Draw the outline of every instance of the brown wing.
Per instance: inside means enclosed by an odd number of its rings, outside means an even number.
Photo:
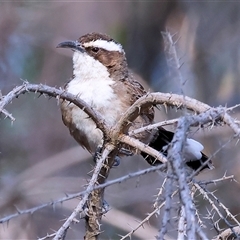
[[[139,82],[134,80],[132,76],[129,74],[130,75],[128,78],[124,79],[118,80],[114,87],[114,89],[118,96],[122,97],[124,100],[127,106],[129,107],[135,103],[136,101],[147,93],[144,88]],[[148,117],[150,122],[152,122],[154,117],[154,109],[151,107],[144,111],[144,114],[147,114]]]
[[[123,79],[117,82],[118,83],[114,86],[114,90],[122,99],[122,101],[125,106],[124,107],[126,110],[132,105],[140,98],[146,94],[146,92],[142,85],[138,82],[136,81],[132,78],[127,78],[129,79]],[[154,115],[154,111],[153,107],[149,107],[149,108],[144,109],[141,113],[133,122],[129,130],[130,131],[150,124],[153,123]],[[149,132],[143,132],[139,134],[136,134],[134,137],[145,143],[149,143],[152,137],[152,132],[147,131]]]

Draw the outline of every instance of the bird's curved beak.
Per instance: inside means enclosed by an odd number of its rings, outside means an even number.
[[[78,51],[82,52],[86,51],[84,49],[78,41],[68,41],[60,43],[55,47],[58,48],[69,48],[73,50],[74,51]]]

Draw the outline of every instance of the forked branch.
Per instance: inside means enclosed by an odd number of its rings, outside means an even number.
[[[188,97],[175,94],[157,93],[150,93],[137,100],[123,115],[118,123],[111,130],[102,117],[87,104],[79,98],[63,90],[50,87],[45,85],[31,84],[26,82],[21,86],[17,87],[0,99],[0,111],[12,120],[14,120],[11,114],[5,109],[7,105],[22,94],[29,92],[38,93],[73,103],[80,108],[94,121],[96,125],[103,133],[105,142],[103,147],[103,151],[97,162],[91,179],[85,192],[81,195],[81,199],[78,205],[56,233],[54,239],[64,239],[67,231],[78,214],[86,207],[88,208],[86,239],[97,239],[100,232],[104,188],[114,183],[109,182],[105,182],[108,176],[118,148],[122,144],[126,144],[134,148],[151,155],[162,163],[164,163],[162,167],[152,168],[148,171],[139,172],[139,175],[160,169],[167,169],[169,176],[166,186],[170,186],[165,192],[160,194],[165,200],[160,203],[158,210],[154,210],[148,217],[141,222],[138,227],[142,226],[148,220],[165,205],[165,210],[162,231],[160,232],[159,239],[163,239],[167,229],[166,225],[169,221],[170,215],[168,211],[172,204],[171,197],[174,191],[172,182],[175,181],[179,189],[178,193],[180,197],[181,208],[183,212],[180,226],[182,231],[185,231],[189,238],[194,238],[197,236],[202,239],[207,239],[196,219],[196,210],[189,187],[189,183],[195,175],[189,175],[183,165],[182,152],[188,132],[191,126],[215,125],[217,123],[223,123],[229,126],[233,130],[235,138],[239,138],[240,132],[239,126],[233,118],[229,114],[229,109],[223,107],[213,108],[203,103]],[[171,122],[177,124],[176,132],[170,145],[167,158],[157,151],[131,137],[132,133],[124,134],[129,122],[134,121],[137,116],[146,108],[155,106],[161,104],[168,106],[188,109],[197,114],[184,116]],[[155,128],[163,123],[156,123],[134,131],[140,131]],[[127,179],[136,175],[129,175],[121,180]],[[186,229],[183,228],[184,219],[186,222]],[[131,236],[136,229],[125,236]]]

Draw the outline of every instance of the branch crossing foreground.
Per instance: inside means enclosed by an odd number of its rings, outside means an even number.
[[[225,144],[227,144],[235,139],[239,139],[240,133],[239,122],[229,115],[238,105],[230,108],[222,107],[213,108],[197,100],[181,95],[165,93],[149,93],[138,100],[125,112],[115,127],[109,128],[99,113],[95,111],[81,99],[63,90],[40,84],[32,84],[25,82],[20,86],[16,87],[7,94],[0,97],[0,112],[12,121],[16,120],[6,109],[7,105],[23,94],[31,92],[50,97],[55,97],[58,101],[65,100],[73,103],[84,111],[95,123],[97,127],[103,132],[104,140],[104,145],[93,171],[92,176],[85,191],[74,194],[68,195],[62,198],[28,209],[23,210],[17,209],[17,213],[0,218],[0,223],[8,222],[12,219],[25,214],[32,214],[45,207],[64,202],[74,198],[80,197],[80,201],[71,214],[57,231],[40,239],[54,238],[55,240],[60,239],[64,239],[72,224],[76,223],[76,219],[82,212],[86,211],[86,232],[85,239],[97,239],[101,231],[102,204],[103,204],[104,189],[109,186],[126,181],[131,178],[136,177],[156,171],[161,171],[166,177],[157,195],[154,205],[154,210],[133,229],[120,239],[125,239],[132,236],[138,229],[148,222],[150,218],[161,213],[161,225],[157,239],[165,239],[168,233],[171,220],[171,212],[175,209],[178,213],[177,219],[178,223],[178,229],[176,229],[178,239],[184,239],[185,235],[188,239],[208,239],[204,231],[203,225],[204,225],[194,201],[194,196],[199,193],[204,200],[208,202],[212,208],[209,212],[209,217],[215,225],[214,214],[224,221],[228,228],[218,232],[218,236],[214,239],[224,239],[225,235],[237,238],[239,235],[240,224],[237,219],[219,199],[211,192],[206,188],[210,184],[217,184],[222,181],[233,181],[234,177],[225,175],[220,179],[213,180],[208,182],[197,181],[195,177],[200,171],[190,172],[183,163],[182,152],[186,139],[186,136],[191,127],[212,128],[217,125],[224,125],[229,127],[233,133],[233,137]],[[127,134],[123,133],[127,124],[132,121],[147,107],[162,105],[186,110],[184,116],[177,119],[157,123],[135,130],[139,132],[165,125],[173,124],[177,124],[173,140],[169,145],[168,156],[165,157],[157,151],[137,140],[131,137],[131,133]],[[107,181],[108,176],[114,161],[114,157],[117,153],[118,147],[123,143],[135,148],[152,156],[163,164],[129,174],[113,180]],[[220,151],[218,150],[208,158],[208,162]],[[176,205],[176,199],[178,199],[178,204]]]

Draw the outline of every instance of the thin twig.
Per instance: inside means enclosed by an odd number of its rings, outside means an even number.
[[[186,231],[187,237],[190,239],[195,239],[196,233],[197,224],[195,218],[195,208],[193,202],[191,198],[189,187],[187,183],[186,173],[185,168],[181,167],[183,162],[182,155],[182,151],[184,144],[186,140],[186,131],[187,133],[189,127],[189,123],[187,117],[183,117],[179,119],[179,120],[177,128],[172,141],[171,146],[168,152],[168,156],[169,161],[172,166],[173,170],[177,177],[179,188],[179,192],[183,208],[181,209],[185,211],[186,221],[187,226]]]
[[[135,232],[142,226],[147,222],[149,221],[151,217],[158,213],[162,208],[165,205],[166,201],[165,201],[163,202],[158,206],[153,211],[147,215],[147,217],[142,220],[137,226],[128,233],[126,235],[122,236],[123,237],[119,240],[123,240],[129,237],[130,239],[133,233],[134,235],[134,231]],[[176,195],[178,191],[177,190],[170,196],[172,197]]]
[[[15,119],[12,115],[12,114],[9,113],[6,109],[2,109],[2,111],[0,113],[2,112],[6,117],[7,119],[8,117],[11,121],[15,121]]]
[[[84,194],[89,193],[93,190],[102,189],[100,188],[105,188],[112,185],[121,183],[130,179],[133,178],[153,172],[160,171],[158,170],[162,171],[167,166],[164,164],[156,166],[152,167],[151,167],[132,173],[130,173],[124,176],[108,181],[107,182],[93,187],[93,189],[83,191],[73,194],[66,194],[67,196],[63,198],[40,205],[35,207],[23,210],[17,209],[18,212],[14,214],[9,215],[0,219],[0,223],[8,222],[10,220],[24,214],[32,214],[37,211],[50,206],[54,206],[59,203],[62,203],[66,201],[80,197],[82,197]]]
[[[161,186],[156,197],[156,199],[153,205],[153,207],[156,209],[159,205],[161,195],[162,197],[163,191],[165,189],[165,185],[167,181],[167,177],[165,177]]]
[[[129,133],[130,137],[131,135],[135,135],[137,134],[145,131],[149,131],[153,129],[155,129],[162,126],[172,125],[178,122],[178,118],[176,119],[174,119],[162,121],[154,124],[148,125],[144,127],[139,128],[131,131]]]
[[[47,239],[52,238],[57,234],[55,233],[51,233],[53,234],[48,234],[45,236],[41,238],[38,238],[38,240],[46,240]]]
[[[172,177],[173,175],[172,167],[168,161],[168,169],[166,178],[165,191],[165,206],[163,215],[162,220],[161,228],[157,237],[158,240],[163,240],[167,231],[167,226],[170,221],[170,211],[172,207],[172,200],[173,184],[174,182]]]
[[[93,175],[88,185],[87,190],[83,197],[77,206],[72,213],[60,228],[56,233],[54,240],[58,240],[63,239],[63,238],[65,235],[67,230],[70,226],[73,221],[76,217],[83,209],[83,208],[87,201],[90,193],[94,188],[94,184],[95,185],[104,162],[108,156],[112,151],[114,148],[114,146],[113,145],[109,145],[107,144],[103,152],[101,157],[99,158],[95,167]]]
[[[231,107],[227,108],[227,111],[233,111],[235,109],[240,107],[240,104],[237,104]]]
[[[181,206],[180,215],[178,222],[178,235],[177,239],[180,240],[184,240],[185,232],[185,228],[186,230],[185,226],[186,222],[185,221],[186,218],[185,213],[183,206]]]
[[[205,181],[198,181],[198,184],[202,186],[203,185],[215,184],[215,185],[220,182],[228,180],[232,181],[236,180],[234,179],[234,175],[226,176],[226,174],[224,174],[224,176],[218,179],[216,179]]]
[[[136,139],[130,137],[124,134],[121,134],[118,140],[123,143],[127,144],[135,148],[136,149],[146,153],[152,156],[157,160],[158,160],[163,163],[166,163],[167,161],[166,157],[164,156],[158,151],[152,148]]]
[[[142,220],[137,226],[128,233],[126,235],[122,236],[120,240],[123,240],[128,238],[128,236],[131,240],[131,237],[134,233],[135,232],[141,227],[143,227],[144,224],[149,221],[152,216],[153,216],[164,206],[165,202],[165,200],[162,204],[157,207],[157,208],[147,215],[147,217]]]
[[[168,67],[172,67],[172,72],[176,72],[177,74],[176,78],[178,79],[181,87],[181,93],[183,97],[184,99],[185,97],[185,95],[183,90],[184,82],[182,74],[180,70],[183,64],[184,63],[180,63],[180,60],[177,53],[176,44],[180,38],[180,36],[174,43],[173,38],[176,34],[172,35],[169,31],[164,31],[166,32],[161,32],[164,41],[165,51],[166,56],[167,54],[168,65],[171,65]],[[173,68],[172,66],[173,64]]]
[[[228,216],[232,218],[235,222],[240,228],[240,223],[238,221],[229,211],[214,195],[204,188],[197,183],[194,183],[195,186],[198,190],[203,196],[210,204],[213,209],[214,209],[221,219],[225,220],[224,221],[229,227],[236,236],[238,235],[234,232],[233,226],[234,227],[222,214],[220,211],[220,209],[216,206],[214,202],[208,195],[209,193],[219,205],[220,206],[224,209],[227,215]]]
[[[161,93],[157,92],[159,93],[149,93],[145,95],[139,99],[124,113],[119,121],[114,128],[116,129],[116,132],[124,132],[125,128],[129,125],[129,122],[131,122],[145,109],[158,104],[166,104],[169,106],[174,106],[179,108],[184,107],[195,112],[200,113],[204,112],[212,108],[208,105],[194,99],[186,96],[184,100],[181,95],[175,94],[165,93]]]

